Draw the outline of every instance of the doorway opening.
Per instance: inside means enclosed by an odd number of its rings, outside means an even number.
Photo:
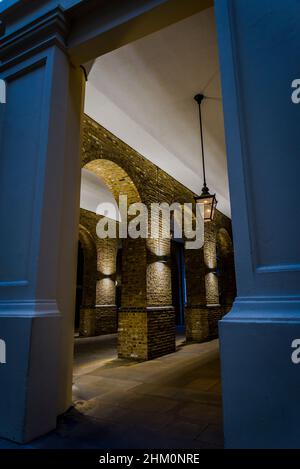
[[[185,309],[187,301],[186,286],[185,262],[184,251],[184,241],[180,240],[176,240],[172,239],[171,242],[172,271],[172,289],[173,305],[175,309],[176,324],[177,328],[183,330],[185,323]]]
[[[156,389],[144,399],[141,413],[150,408],[147,402],[154,401],[161,392],[169,393],[164,387],[180,387],[171,376],[176,368],[188,394],[199,400],[194,408],[187,398],[183,410],[193,416],[198,406],[205,413],[217,408],[213,425],[221,440],[221,396],[218,351],[218,322],[231,307],[235,292],[232,242],[222,107],[216,35],[213,9],[208,9],[97,58],[89,67],[83,126],[82,165],[82,189],[80,223],[89,232],[95,246],[94,302],[83,304],[75,357],[75,400],[88,401],[95,399],[103,405],[108,401],[116,412],[114,403],[109,397],[112,387],[116,390],[117,399],[126,402],[127,416],[138,395],[135,391],[147,388],[140,375]],[[193,99],[197,92],[204,93],[203,116],[204,142],[207,158],[207,175],[211,192],[217,192],[218,207],[214,221],[204,225],[204,246],[194,250],[186,251],[186,239],[120,239],[116,236],[100,239],[96,227],[106,218],[115,221],[119,229],[120,219],[118,213],[119,196],[127,196],[128,205],[142,203],[147,207],[154,203],[194,203],[194,196],[200,192],[202,183],[197,109]],[[115,210],[108,215],[99,209],[99,203],[111,203]],[[207,364],[196,360],[200,352],[209,357]],[[147,373],[151,371],[150,360],[157,373],[152,380]],[[193,52],[197,48],[201,60],[195,61]],[[180,337],[180,346],[176,348],[176,329]],[[196,359],[190,366],[188,358],[190,353]],[[137,416],[138,429],[144,428]],[[163,401],[168,407],[170,395]],[[186,419],[191,424],[193,417]]]

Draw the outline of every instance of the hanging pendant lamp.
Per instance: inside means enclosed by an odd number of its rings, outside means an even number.
[[[203,176],[203,183],[202,192],[200,196],[195,196],[195,202],[201,205],[201,213],[205,223],[214,219],[215,211],[217,205],[216,194],[212,195],[210,193],[206,183],[205,159],[204,154],[203,131],[202,125],[202,121],[201,104],[204,98],[203,94],[197,94],[194,98],[198,104],[199,110],[200,131],[201,145],[202,158]]]

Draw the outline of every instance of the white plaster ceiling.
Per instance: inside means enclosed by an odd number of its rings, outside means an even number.
[[[121,221],[121,216],[115,198],[104,182],[95,174],[84,168],[81,171],[81,182],[80,205],[81,208],[91,211],[95,213],[117,221]]]
[[[211,192],[216,192],[219,203],[218,207],[225,215],[230,215],[222,105],[214,12],[211,8],[112,52],[97,59],[91,69],[86,93],[85,112],[107,129],[194,192],[200,194],[202,185],[202,170],[200,152],[199,122],[197,105],[193,99],[195,93],[202,92],[209,98],[202,103],[207,178],[207,182]]]

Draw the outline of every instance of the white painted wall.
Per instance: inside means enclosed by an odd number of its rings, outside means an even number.
[[[81,171],[81,183],[80,204],[80,208],[88,210],[95,213],[117,221],[121,221],[121,218],[117,203],[113,195],[103,181],[89,170],[83,168]]]

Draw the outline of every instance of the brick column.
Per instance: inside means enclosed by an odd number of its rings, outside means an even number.
[[[202,249],[198,250],[187,250],[185,255],[186,263],[187,296],[188,300],[186,310],[186,334],[187,340],[200,342],[209,338],[218,336],[218,321],[225,315],[226,307],[219,305],[219,284],[217,268],[217,229],[215,221],[205,223],[204,228],[204,244]]]
[[[209,335],[208,314],[208,310],[206,304],[205,273],[204,254],[204,248],[197,250],[185,250],[186,285],[187,289],[187,305],[185,311],[186,335],[187,341],[201,342],[207,339]]]
[[[204,242],[203,251],[205,270],[205,278],[206,300],[206,305],[219,305],[219,291],[217,271],[217,261],[216,238],[216,226],[214,221],[210,222],[206,222],[204,226]]]
[[[147,322],[146,305],[146,244],[144,239],[132,239],[128,238],[123,240],[122,267],[122,286],[121,309],[119,312],[118,337],[118,355],[122,358],[131,358],[143,360],[148,360]]]
[[[152,358],[174,352],[176,348],[175,310],[172,304],[171,262],[170,239],[147,239],[147,305],[148,327],[148,358]]]
[[[98,238],[96,242],[97,250],[97,272],[96,295],[95,318],[95,335],[108,334],[117,332],[117,319],[116,296],[116,260],[118,245],[118,239],[100,239]]]
[[[208,325],[208,338],[212,339],[218,337],[218,322],[221,320],[225,313],[225,309],[220,305],[219,284],[219,278],[217,254],[217,220],[220,214],[217,212],[214,221],[205,223],[204,230],[204,245],[203,249],[204,257],[206,300],[206,310]]]
[[[170,258],[170,240],[163,240],[125,239],[123,245],[122,306],[119,316],[118,351],[120,357],[144,360],[152,359],[175,351],[175,316],[172,301]]]

